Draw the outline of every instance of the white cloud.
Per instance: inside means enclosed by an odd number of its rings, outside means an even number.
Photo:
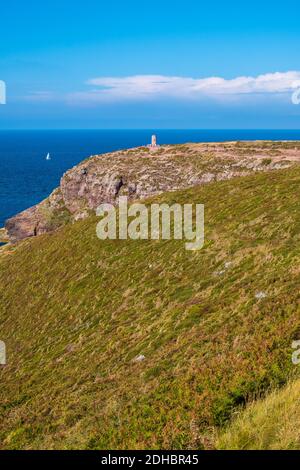
[[[238,99],[242,96],[259,94],[270,95],[292,94],[299,87],[300,81],[300,71],[289,71],[264,74],[256,77],[242,76],[231,79],[226,79],[219,77],[196,78],[158,75],[137,75],[125,77],[103,77],[90,79],[85,84],[92,87],[85,91],[69,93],[64,95],[48,92],[40,92],[30,93],[26,98],[31,101],[65,101],[70,104],[111,102],[167,98],[171,98],[195,100],[205,97],[210,97],[221,100],[227,97]]]
[[[154,75],[138,75],[121,78],[109,77],[103,77],[91,79],[86,83],[94,88],[87,92],[71,94],[74,98],[92,100],[103,100],[108,99],[119,100],[149,98],[166,97],[189,98],[194,99],[206,96],[213,96],[249,94],[278,94],[291,92],[297,88],[300,81],[300,72],[294,71],[282,73],[277,72],[251,77],[242,76],[231,79],[225,79],[220,77],[194,78],[172,76]]]

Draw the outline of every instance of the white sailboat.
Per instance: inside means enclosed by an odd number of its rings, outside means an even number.
[[[51,160],[51,157],[49,152],[46,157],[46,160]]]

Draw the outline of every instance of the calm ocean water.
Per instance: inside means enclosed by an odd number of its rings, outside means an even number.
[[[65,171],[90,155],[148,144],[153,132],[157,134],[159,143],[174,143],[264,139],[277,140],[300,140],[300,131],[277,130],[162,130],[78,130],[74,131],[0,131],[0,228],[6,219],[27,208],[39,202],[48,195],[59,183],[60,178]],[[46,156],[49,151],[52,157],[51,161],[46,161]]]

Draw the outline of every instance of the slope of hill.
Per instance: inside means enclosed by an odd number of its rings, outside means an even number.
[[[282,450],[300,450],[300,381],[298,380],[289,384],[281,390],[273,392],[265,399],[253,404],[249,405],[245,411],[241,412],[224,433],[219,438],[217,442],[217,447],[221,449]]]
[[[183,241],[101,241],[96,238],[96,216],[71,224],[56,232],[27,240],[14,247],[0,248],[0,337],[7,345],[8,365],[0,370],[0,446],[5,449],[118,448],[212,448],[215,444],[216,430],[222,428],[239,407],[285,383],[300,371],[291,362],[291,343],[300,336],[299,293],[300,271],[300,204],[299,200],[300,168],[294,168],[242,177],[154,197],[156,201],[206,204],[205,247],[197,252],[186,252]]]

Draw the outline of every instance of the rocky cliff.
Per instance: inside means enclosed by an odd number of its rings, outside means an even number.
[[[120,195],[127,195],[130,200],[142,199],[160,193],[204,184],[212,181],[229,179],[238,176],[246,175],[254,171],[265,171],[285,168],[300,160],[300,142],[229,142],[226,143],[192,144],[163,146],[153,150],[143,147],[90,157],[64,174],[58,187],[46,200],[8,220],[5,225],[10,241],[14,242],[55,230],[66,223],[88,217],[103,202],[116,203]]]

